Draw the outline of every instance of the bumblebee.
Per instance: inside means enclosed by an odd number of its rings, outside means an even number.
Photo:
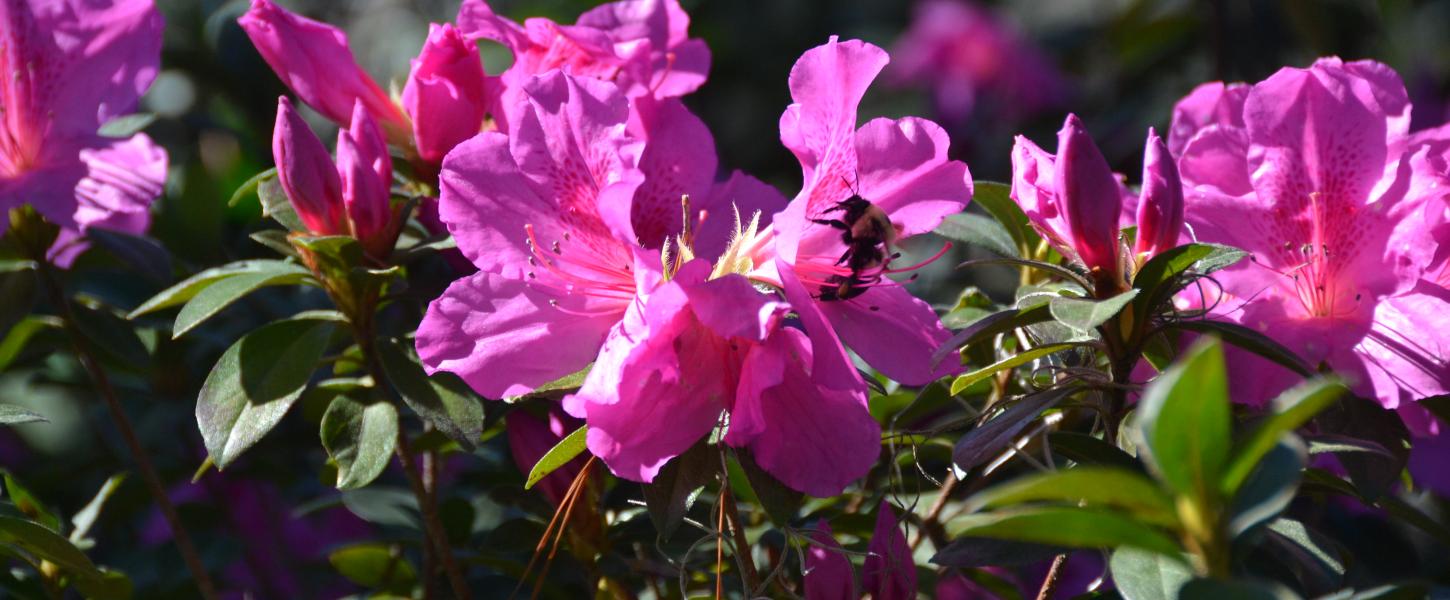
[[[841,240],[847,249],[834,264],[847,266],[851,273],[833,275],[821,289],[819,298],[824,301],[848,300],[859,296],[881,279],[880,271],[867,273],[873,269],[884,268],[895,255],[889,254],[889,249],[896,239],[897,231],[884,211],[857,193],[824,211],[823,215],[838,212],[842,215],[837,219],[810,219],[815,223],[841,230]]]

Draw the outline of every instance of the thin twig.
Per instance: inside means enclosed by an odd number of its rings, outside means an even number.
[[[412,454],[405,431],[400,427],[398,432],[395,451],[414,495],[418,499],[424,519],[425,536],[432,544],[442,562],[455,596],[460,599],[473,597],[463,576],[453,556],[451,548],[437,511],[436,505],[424,488],[422,479],[412,462]]]
[[[106,373],[94,356],[79,329],[72,309],[43,252],[35,259],[45,285],[62,318],[78,359],[108,406],[112,419],[127,445],[149,491],[166,521],[184,561],[192,575],[202,597],[206,600],[214,600],[218,597],[215,586],[199,556],[189,534],[184,527],[147,452],[142,445],[129,418],[126,414]]]
[[[1068,554],[1059,554],[1053,560],[1037,596],[1037,600],[1050,600],[1055,592],[1057,586],[1061,578],[1065,563],[1068,557]]]

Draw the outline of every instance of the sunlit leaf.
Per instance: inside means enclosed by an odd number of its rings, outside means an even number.
[[[528,475],[525,485],[525,489],[530,489],[545,477],[569,462],[586,451],[586,441],[588,426],[584,425],[562,439],[542,457],[538,460]]]

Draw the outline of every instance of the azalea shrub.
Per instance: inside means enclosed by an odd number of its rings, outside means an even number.
[[[1151,88],[1178,100],[1109,109],[1089,84],[1093,57],[1064,58],[1016,24],[1007,8],[954,0],[920,1],[895,33],[828,31],[752,65],[750,76],[777,101],[765,115],[711,73],[741,68],[738,44],[680,0],[615,0],[569,14],[470,0],[425,29],[403,77],[388,82],[362,66],[373,51],[315,13],[269,0],[207,8],[134,0],[14,0],[3,5],[0,202],[8,216],[0,247],[0,551],[4,596],[20,598],[923,598],[1420,598],[1450,594],[1445,424],[1450,421],[1450,153],[1450,113],[1384,61],[1317,53],[1233,82],[1160,77]],[[1158,74],[1189,14],[1127,12],[1110,39],[1147,39],[1107,63]]]

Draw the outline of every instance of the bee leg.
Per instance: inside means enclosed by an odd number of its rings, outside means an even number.
[[[831,227],[847,231],[850,231],[850,226],[840,220],[811,219],[812,222],[818,224],[831,226]]]

